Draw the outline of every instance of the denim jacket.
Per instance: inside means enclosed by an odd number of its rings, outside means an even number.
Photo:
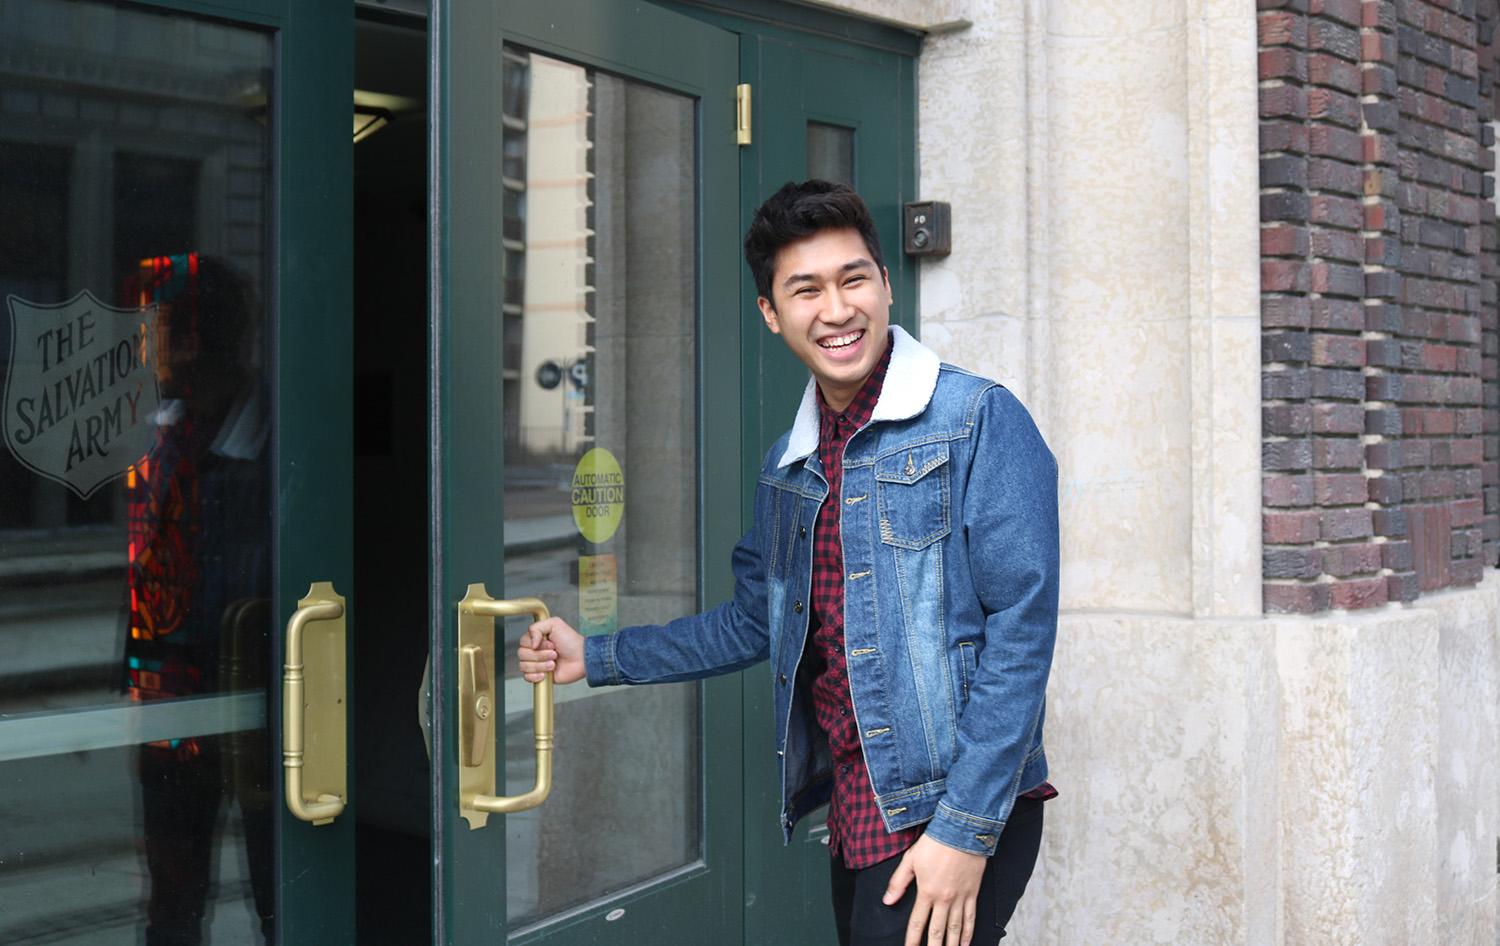
[[[853,435],[845,449],[840,521],[845,575],[846,652],[851,695],[871,782],[889,831],[928,822],[927,834],[952,848],[991,855],[1018,794],[1036,788],[1048,775],[1042,740],[1045,694],[1056,632],[1059,558],[1055,461],[1023,406],[1005,388],[947,364],[896,326],[891,364],[871,421]],[[694,680],[771,660],[783,828],[788,842],[796,821],[829,800],[833,783],[827,741],[812,714],[806,650],[814,522],[828,489],[817,455],[820,413],[811,381],[793,427],[768,451],[760,472],[752,527],[733,552],[736,589],[732,600],[699,615],[586,640],[585,658],[590,685]]]

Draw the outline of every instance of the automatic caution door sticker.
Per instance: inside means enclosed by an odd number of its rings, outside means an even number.
[[[594,448],[586,452],[576,466],[572,480],[571,498],[574,520],[580,532],[590,543],[602,543],[611,538],[618,528],[622,519],[625,496],[623,475],[617,462],[610,452],[601,448]]]
[[[5,381],[3,425],[5,444],[20,462],[38,474],[65,485],[85,499],[106,482],[124,474],[150,452],[156,439],[159,396],[155,345],[152,338],[157,308],[124,309],[107,306],[85,289],[66,303],[41,305],[9,295],[10,331],[9,363]]]

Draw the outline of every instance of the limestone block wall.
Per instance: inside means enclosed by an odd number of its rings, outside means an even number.
[[[990,372],[1017,391],[1047,433],[1062,466],[1065,607],[1236,615],[1258,613],[1259,524],[1253,501],[1259,489],[1255,388],[1259,301],[1255,232],[1241,224],[1255,213],[1255,123],[1253,21],[1208,9],[1195,19],[1173,5],[1059,2],[991,4],[933,14],[973,20],[973,27],[928,39],[918,76],[921,195],[953,202],[955,247],[951,257],[921,264],[922,337],[946,357]]]
[[[1262,607],[1261,171],[1259,10],[1280,3],[1220,0],[1122,4],[1108,0],[858,0],[831,6],[931,28],[919,65],[919,196],[953,203],[954,254],[921,264],[921,335],[947,358],[1005,381],[1030,408],[1061,461],[1065,606],[1050,693],[1047,741],[1060,797],[1049,804],[1042,861],[1010,931],[1016,943],[1324,944],[1494,943],[1497,815],[1500,580],[1484,569],[1475,585],[1354,612],[1267,616]],[[1293,0],[1291,8],[1333,7],[1324,0]],[[1493,300],[1493,278],[1475,286]],[[1446,13],[1473,15],[1461,2]]]
[[[1492,574],[1478,589],[1433,594],[1406,608],[1305,619],[1198,620],[1110,613],[1068,615],[1062,625],[1049,707],[1049,750],[1062,794],[1050,807],[1041,863],[1011,929],[1015,942],[1063,946],[1121,943],[1281,946],[1340,944],[1494,944],[1496,935],[1494,839],[1500,822],[1497,800],[1496,623],[1500,618],[1500,585]]]

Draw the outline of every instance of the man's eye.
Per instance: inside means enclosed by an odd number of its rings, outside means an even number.
[[[846,281],[846,285],[853,285],[864,281],[868,278],[863,275],[853,275]]]

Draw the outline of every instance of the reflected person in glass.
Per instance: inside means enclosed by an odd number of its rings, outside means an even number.
[[[268,492],[266,387],[249,355],[256,328],[249,284],[223,261],[187,254],[143,260],[139,282],[139,301],[157,304],[156,342],[161,401],[153,421],[159,429],[154,449],[127,475],[130,621],[125,646],[127,692],[134,700],[145,701],[264,689],[268,662],[270,509]],[[203,940],[202,928],[216,872],[215,838],[225,797],[236,799],[242,816],[252,895],[263,942],[272,942],[274,893],[269,755],[263,730],[167,740],[141,745],[138,758],[146,861],[150,882],[145,939],[147,946],[195,946]]]
[[[1045,695],[1056,631],[1059,562],[1056,463],[1025,408],[1004,387],[948,364],[889,320],[893,298],[874,223],[863,201],[847,185],[813,181],[783,187],[757,210],[744,243],[763,319],[812,373],[793,427],[769,450],[760,467],[752,528],[734,549],[734,599],[696,616],[585,639],[555,617],[532,625],[517,648],[521,670],[533,683],[551,670],[557,683],[635,684],[703,678],[770,659],[784,834],[814,808],[829,803],[832,901],[843,946],[997,943],[1032,872],[1040,843],[1044,800],[1053,796],[1042,741]]]

